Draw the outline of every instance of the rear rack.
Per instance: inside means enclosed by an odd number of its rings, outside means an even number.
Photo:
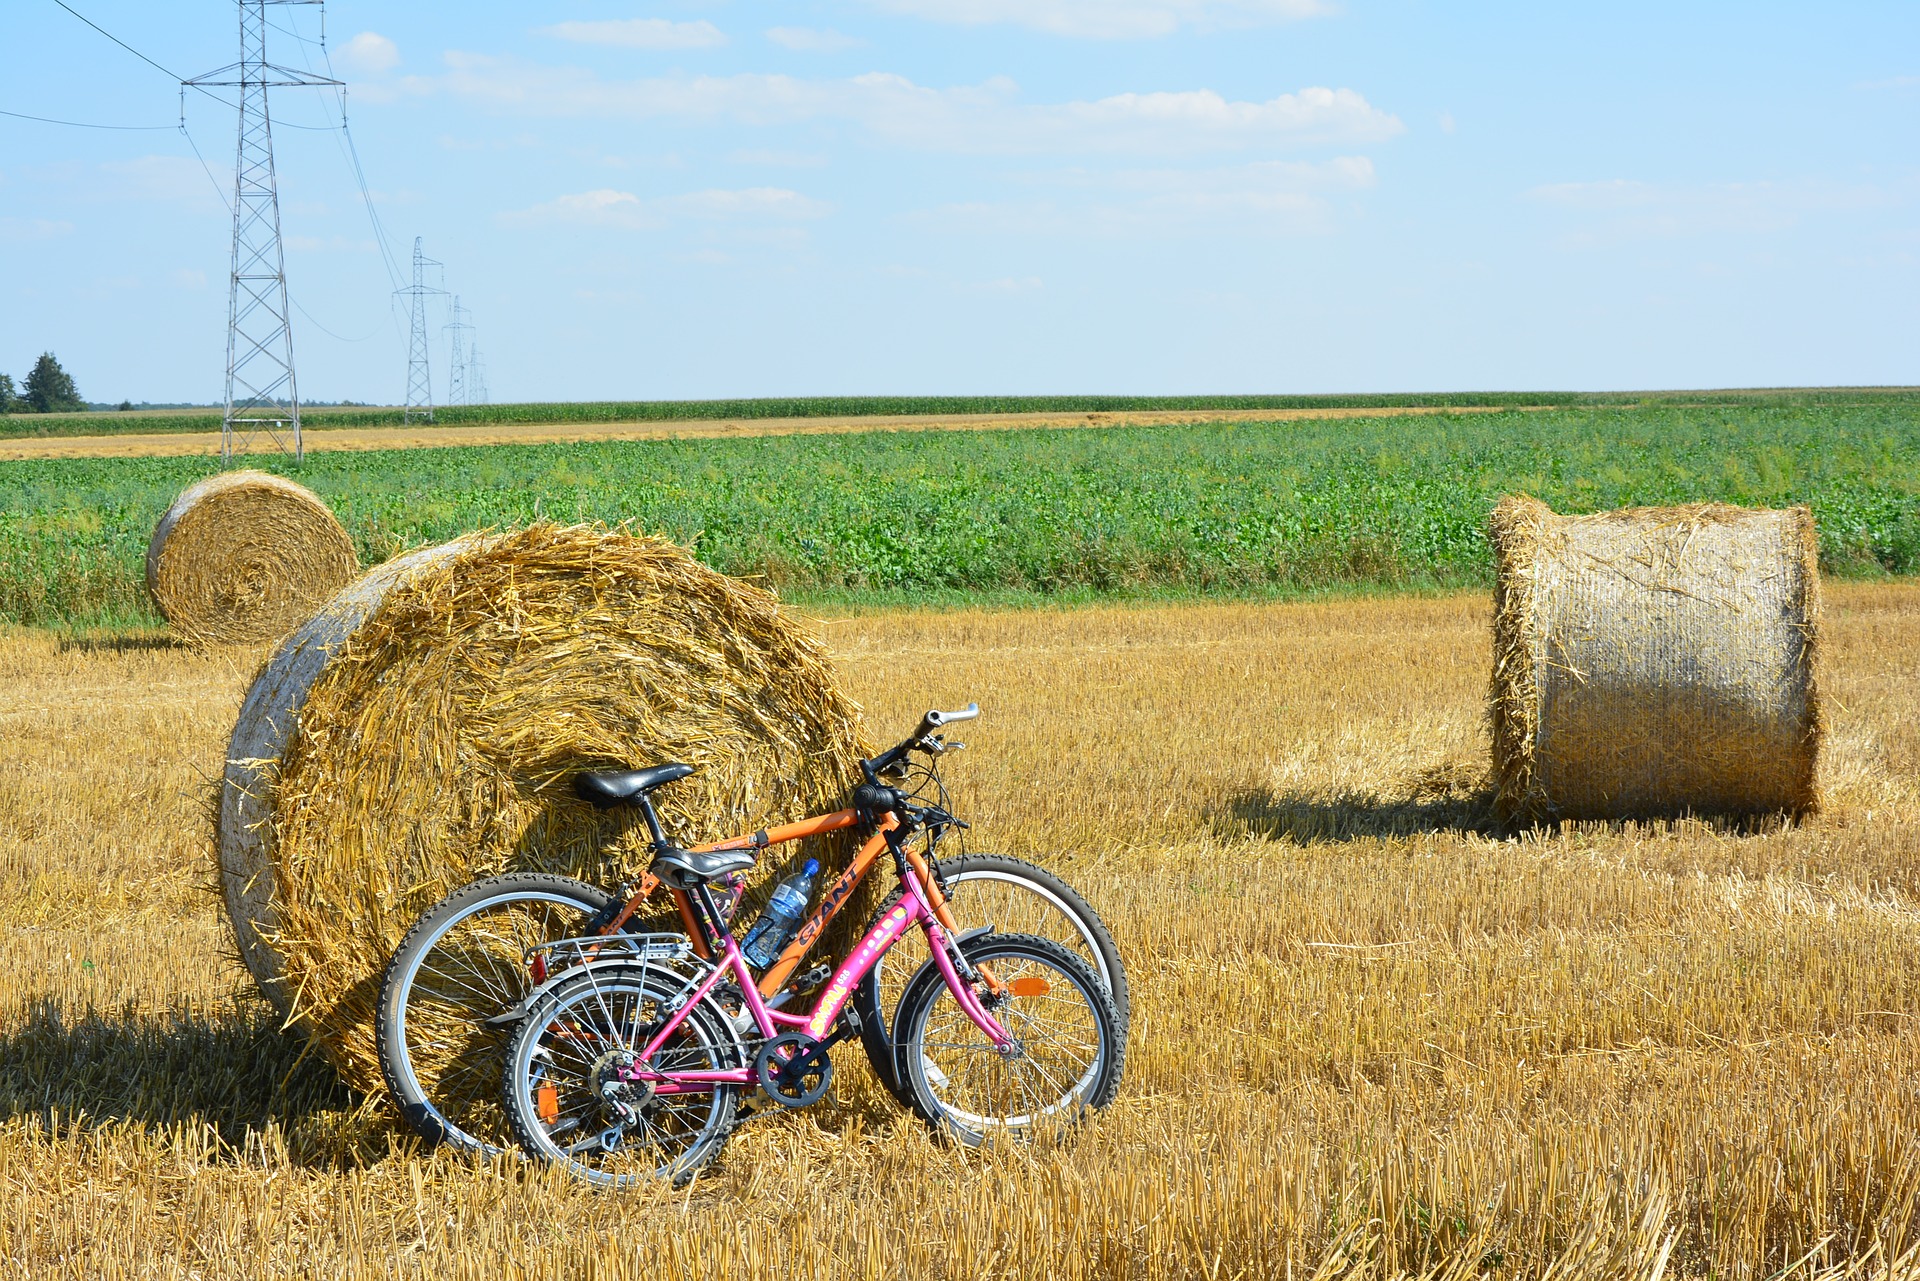
[[[555,974],[580,965],[613,961],[672,964],[686,961],[694,955],[691,940],[684,934],[623,934],[591,935],[555,940],[526,949],[523,955],[523,965],[531,966],[536,957],[545,957],[547,972]]]

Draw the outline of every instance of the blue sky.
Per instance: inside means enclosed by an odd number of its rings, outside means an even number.
[[[850,393],[1079,392],[1188,393],[1920,383],[1920,5],[1910,3],[1433,4],[1402,0],[848,0],[419,5],[332,0],[325,32],[381,226],[401,259],[418,234],[472,314],[494,401]],[[227,107],[190,97],[186,121],[214,180],[178,131],[92,131],[0,117],[0,369],[16,375],[51,347],[91,399],[214,400],[221,395],[234,120]],[[399,400],[407,348],[388,271],[336,131],[279,128],[276,135],[301,388],[306,399]],[[173,126],[180,99],[170,80],[46,0],[6,0],[0,110],[104,124]],[[232,4],[70,0],[76,9],[171,71],[198,75],[237,56]],[[322,69],[316,8],[273,7],[273,59]],[[338,110],[325,91],[283,90],[273,100],[282,125],[325,126]],[[435,321],[436,396],[444,396],[446,340]]]

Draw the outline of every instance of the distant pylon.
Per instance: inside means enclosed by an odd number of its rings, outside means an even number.
[[[467,392],[469,404],[482,405],[491,403],[486,381],[484,362],[477,344],[469,350],[468,363]]]
[[[240,93],[231,258],[225,404],[222,434],[222,460],[230,463],[235,450],[248,451],[255,433],[264,432],[282,450],[302,462],[303,452],[267,91],[270,87],[339,86],[339,81],[271,64],[266,60],[266,5],[320,5],[324,0],[238,0],[241,61],[184,83],[204,87],[236,87]]]
[[[428,296],[445,294],[444,290],[427,286],[424,269],[443,265],[423,256],[422,237],[416,237],[413,255],[413,274],[411,286],[396,292],[411,298],[411,332],[407,390],[403,421],[409,423],[419,417],[433,422],[433,411],[425,305]]]
[[[469,393],[467,385],[468,365],[463,352],[463,334],[471,330],[472,326],[463,318],[469,314],[460,304],[458,295],[453,295],[451,309],[451,321],[444,327],[450,336],[450,364],[448,398],[447,403],[452,406],[469,404]]]

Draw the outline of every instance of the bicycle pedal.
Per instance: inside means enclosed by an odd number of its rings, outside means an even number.
[[[768,1003],[769,1008],[780,1008],[794,997],[815,989],[832,976],[833,966],[822,961],[800,976],[789,981]]]

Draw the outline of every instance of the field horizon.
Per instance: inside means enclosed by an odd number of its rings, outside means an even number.
[[[731,419],[887,416],[1284,409],[1435,408],[1665,404],[1711,406],[1757,403],[1831,404],[1920,394],[1920,385],[1721,387],[1603,391],[1551,390],[1471,390],[1407,392],[1131,394],[1010,394],[832,395],[661,400],[561,401],[435,406],[433,426],[482,424],[694,422]],[[0,441],[15,436],[82,436],[142,432],[199,432],[222,427],[220,406],[101,411],[90,409],[43,414],[0,414]],[[406,426],[409,412],[404,405],[329,405],[302,412],[303,428],[319,431],[350,428]]]

